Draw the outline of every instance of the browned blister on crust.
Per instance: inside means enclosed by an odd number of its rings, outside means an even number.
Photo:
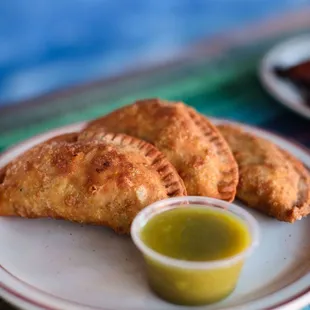
[[[53,142],[65,142],[69,143],[76,142],[80,133],[78,132],[72,132],[70,133],[66,133],[59,135],[53,137],[43,142],[45,143],[45,144]]]
[[[229,201],[233,200],[235,196],[238,179],[238,170],[237,165],[229,148],[226,142],[216,128],[211,124],[207,118],[201,115],[191,108],[182,103],[172,102],[156,99],[149,99],[135,102],[136,103],[124,107],[96,120],[90,122],[80,137],[80,139],[100,139],[100,135],[106,131],[111,132],[124,133],[150,142],[166,155],[169,160],[175,167],[184,181],[188,194],[212,197]]]
[[[10,163],[2,172],[0,188],[0,216],[20,216],[30,218],[50,217],[85,223],[89,223],[108,226],[120,233],[128,233],[133,219],[140,210],[153,202],[170,197],[187,195],[183,182],[174,168],[161,152],[153,146],[143,141],[120,134],[106,134],[102,141],[85,141],[73,142],[76,140],[73,135],[66,135],[52,139],[31,149]]]
[[[301,162],[271,142],[247,132],[237,126],[224,124],[217,126],[230,146],[238,163],[240,179],[237,191],[237,197],[248,205],[282,221],[292,222],[305,216],[310,213],[310,175],[308,171]]]

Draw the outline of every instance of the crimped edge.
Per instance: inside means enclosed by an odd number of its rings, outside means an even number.
[[[310,214],[310,175],[309,173],[303,164],[296,158],[290,154],[286,151],[278,147],[278,148],[285,158],[291,162],[293,167],[297,173],[300,177],[300,181],[298,182],[304,181],[307,187],[307,189],[305,195],[304,195],[299,192],[298,195],[299,197],[304,198],[298,203],[297,201],[296,205],[293,205],[291,211],[287,216],[287,220],[291,222],[294,222],[297,218],[297,220]]]
[[[226,171],[221,171],[222,177],[223,175],[223,180],[219,182],[218,186],[218,190],[221,196],[220,199],[226,200],[230,202],[233,201],[236,195],[238,182],[239,182],[239,174],[238,165],[228,144],[219,131],[206,117],[200,114],[192,108],[188,107],[185,104],[184,106],[187,110],[188,114],[197,127],[200,129],[206,139],[212,144],[216,146],[218,150],[218,154],[222,154],[222,156],[228,157],[228,161],[232,167]]]
[[[109,116],[123,112],[129,107],[135,106],[138,108],[143,108],[147,105],[152,104],[156,104],[160,107],[173,107],[180,106],[187,112],[190,118],[195,124],[204,134],[205,138],[206,138],[219,149],[218,153],[228,157],[233,167],[230,170],[222,171],[222,180],[218,183],[217,188],[220,195],[219,199],[225,200],[230,202],[234,200],[236,193],[239,179],[238,172],[238,166],[228,145],[214,125],[205,117],[201,115],[196,111],[182,102],[176,101],[169,101],[158,98],[150,98],[148,99],[138,100],[133,103],[120,108],[108,114]],[[95,131],[100,128],[103,132],[105,130],[103,122],[106,116],[104,116],[89,122],[84,130],[90,132]]]
[[[292,223],[301,218],[307,216],[310,212],[310,174],[302,162],[300,161],[288,152],[270,141],[267,140],[247,131],[240,126],[236,125],[226,124],[221,124],[217,126],[219,128],[228,129],[230,128],[235,131],[238,131],[238,133],[250,136],[252,138],[265,140],[273,144],[288,161],[292,164],[293,168],[300,177],[300,181],[304,180],[307,185],[308,190],[306,192],[305,198],[299,203],[295,205],[291,206],[291,208],[288,212],[285,217],[277,219],[280,220]],[[304,197],[299,192],[297,196]],[[238,198],[246,203],[247,202],[238,197]]]
[[[119,133],[111,133],[98,130],[97,134],[94,130],[92,137],[88,137],[88,141],[95,140],[106,142],[110,142],[116,145],[125,146],[131,146],[135,148],[139,153],[143,155],[149,159],[153,168],[158,172],[165,187],[166,188],[168,197],[180,196],[184,196],[187,194],[185,186],[183,181],[174,167],[162,153],[154,146],[144,141],[134,137],[125,134]]]

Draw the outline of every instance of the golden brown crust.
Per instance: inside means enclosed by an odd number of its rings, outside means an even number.
[[[280,220],[290,222],[300,219],[310,213],[310,174],[300,161],[272,143],[264,139],[251,134],[234,125],[219,125],[218,127],[230,146],[238,163],[239,167],[240,180],[237,192],[237,197],[248,205]]]
[[[303,164],[289,153],[281,149],[281,151],[286,159],[291,162],[295,170],[300,176],[298,187],[298,193],[295,205],[291,212],[288,216],[289,222],[293,222],[297,219],[307,216],[310,212],[310,175],[309,170],[305,168]]]
[[[152,145],[144,141],[125,134],[108,133],[104,133],[100,132],[100,141],[104,141],[110,143],[112,143],[118,146],[130,147],[131,148],[147,158],[151,167],[157,171],[161,178],[162,182],[167,190],[168,197],[181,196],[186,195],[186,191],[183,180],[180,177],[174,167],[161,152]]]
[[[115,111],[99,119],[90,122],[80,137],[80,139],[92,139],[98,137],[104,131],[125,133],[147,141],[155,145],[160,151],[164,153],[177,170],[184,181],[188,194],[206,196],[232,201],[235,195],[238,179],[238,170],[237,165],[227,144],[218,131],[206,118],[198,113],[193,109],[180,102],[174,103],[157,99],[148,99],[139,101]]]
[[[106,134],[102,141],[88,141],[72,142],[72,135],[58,137],[36,146],[14,160],[6,167],[0,186],[0,216],[12,216],[16,215],[29,218],[46,217],[65,219],[85,223],[90,223],[109,226],[119,233],[128,233],[134,216],[144,207],[158,200],[175,196],[187,195],[182,181],[172,165],[168,161],[156,148],[143,141],[120,134]]]
[[[49,139],[45,141],[44,142],[44,143],[59,142],[66,142],[70,143],[75,142],[78,140],[79,133],[77,132],[73,132],[71,133],[67,133],[59,135],[56,136]]]

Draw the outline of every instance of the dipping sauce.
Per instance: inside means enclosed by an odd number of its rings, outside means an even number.
[[[251,249],[258,244],[258,227],[254,218],[246,211],[232,204],[214,199],[203,197],[181,197],[164,200],[153,204],[140,212],[133,222],[131,232],[133,240],[144,256],[146,263],[149,285],[158,296],[172,303],[186,305],[198,305],[214,303],[228,296],[235,289],[245,258]],[[186,199],[189,204],[181,205]],[[180,205],[176,206],[176,201],[180,201]]]
[[[185,207],[183,208],[176,208],[159,214],[153,217],[141,231],[141,238],[150,248],[159,253],[173,258],[190,261],[210,261],[217,260],[233,256],[241,252],[249,246],[251,239],[246,225],[236,217],[220,210],[214,210],[206,208],[193,207],[191,208]]]

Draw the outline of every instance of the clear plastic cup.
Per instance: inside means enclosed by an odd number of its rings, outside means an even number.
[[[189,196],[183,197],[171,198],[156,202],[142,210],[135,218],[131,227],[131,235],[134,243],[142,253],[145,259],[149,284],[153,291],[160,297],[172,303],[187,305],[198,305],[214,303],[226,297],[231,294],[236,286],[241,270],[245,260],[259,243],[259,229],[258,224],[254,217],[245,210],[231,203],[212,198]],[[179,207],[186,207],[190,208],[205,207],[223,212],[227,212],[241,220],[246,226],[249,232],[251,239],[249,246],[241,252],[234,256],[223,259],[212,261],[200,262],[180,260],[163,255],[155,251],[146,245],[141,238],[140,234],[142,229],[152,217],[160,213]]]

